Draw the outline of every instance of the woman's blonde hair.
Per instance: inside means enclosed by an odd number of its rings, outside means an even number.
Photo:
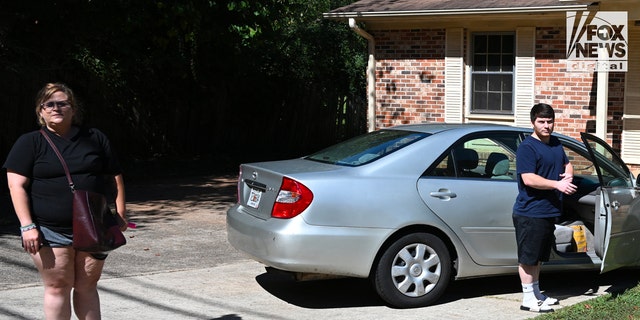
[[[38,122],[41,126],[45,126],[46,124],[40,114],[42,110],[44,102],[51,98],[52,95],[57,92],[61,92],[67,95],[67,101],[75,112],[73,119],[73,124],[80,124],[81,119],[79,109],[73,91],[66,85],[62,83],[48,83],[36,94],[35,105],[36,103],[35,111]]]

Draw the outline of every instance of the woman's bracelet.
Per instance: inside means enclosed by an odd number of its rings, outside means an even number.
[[[36,228],[36,227],[35,223],[33,223],[23,226],[20,227],[20,230],[22,233]]]

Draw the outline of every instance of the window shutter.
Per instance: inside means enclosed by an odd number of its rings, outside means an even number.
[[[515,125],[519,127],[531,127],[531,123],[529,114],[534,102],[535,68],[535,39],[536,31],[535,27],[524,27],[516,29],[516,37],[515,82],[514,90],[515,102],[514,115]]]
[[[624,162],[631,164],[640,164],[640,68],[640,50],[629,50],[627,54],[628,62],[628,71],[626,72],[625,87],[623,126],[621,150],[621,155]],[[628,33],[628,48],[640,48],[640,28],[635,27],[630,23]]]
[[[463,99],[464,95],[463,88],[463,76],[464,68],[463,53],[464,29],[460,28],[451,28],[446,31],[445,66],[445,122],[452,123],[463,123]]]

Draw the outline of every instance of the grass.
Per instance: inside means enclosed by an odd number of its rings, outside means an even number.
[[[570,306],[559,309],[552,313],[539,316],[533,319],[540,320],[568,319],[583,320],[588,319],[597,320],[640,319],[640,285],[629,289],[622,293],[618,294],[608,294]]]

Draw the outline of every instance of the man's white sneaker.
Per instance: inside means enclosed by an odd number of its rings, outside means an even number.
[[[545,296],[545,299],[542,301],[546,304],[550,306],[553,305],[557,305],[559,304],[559,300],[555,298]]]
[[[525,305],[524,304],[520,306],[520,309],[524,311],[528,311],[540,313],[545,313],[554,312],[554,309],[553,309],[543,301],[541,300],[537,300],[531,304]]]

